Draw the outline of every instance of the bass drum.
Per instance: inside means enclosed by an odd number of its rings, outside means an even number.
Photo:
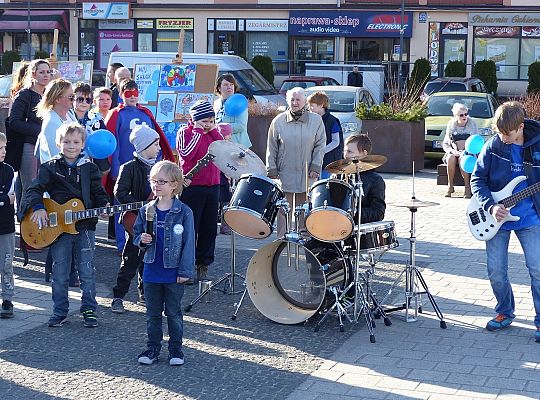
[[[247,290],[254,305],[264,316],[276,322],[284,324],[295,324],[303,322],[312,317],[323,304],[329,288],[334,286],[343,290],[350,282],[352,278],[351,266],[341,250],[336,244],[321,242],[313,239],[303,243],[296,241],[281,239],[268,244],[257,251],[250,261],[246,275]]]

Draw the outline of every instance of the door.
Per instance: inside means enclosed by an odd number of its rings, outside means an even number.
[[[215,32],[215,54],[227,54],[236,55],[238,50],[236,40],[236,32]]]

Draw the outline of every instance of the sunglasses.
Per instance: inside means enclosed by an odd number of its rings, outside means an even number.
[[[76,101],[80,103],[85,102],[88,104],[91,104],[93,100],[91,99],[93,98],[85,97],[78,97],[77,96]]]
[[[75,95],[70,95],[68,96],[62,96],[60,97],[64,97],[70,100],[70,101],[74,101],[75,97]]]
[[[460,116],[458,117],[464,117],[468,116],[468,113],[463,113],[458,115]]]
[[[132,89],[134,90],[127,90],[123,92],[123,95],[126,97],[124,98],[138,97],[139,95],[139,91],[136,89]]]

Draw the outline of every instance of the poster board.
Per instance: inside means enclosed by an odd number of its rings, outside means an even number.
[[[93,65],[93,60],[85,60],[83,61],[57,61],[56,69],[60,74],[61,78],[69,81],[74,84],[78,82],[83,82],[91,85],[92,81]],[[12,71],[15,73],[19,67],[21,63],[19,62],[14,62]]]
[[[187,124],[189,117],[189,109],[195,101],[205,99],[213,105],[215,85],[218,73],[218,64],[201,64],[185,62],[181,63],[174,63],[148,63],[134,64],[134,77],[139,89],[139,103],[149,109],[167,137],[172,148],[176,147],[176,134],[181,127]]]

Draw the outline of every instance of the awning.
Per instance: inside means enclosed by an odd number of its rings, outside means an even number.
[[[68,11],[64,10],[30,10],[30,25],[31,31],[38,31],[42,32],[47,31],[51,31],[58,28],[60,32],[69,33],[69,20]],[[28,15],[28,10],[6,10],[0,17],[0,31],[8,32],[23,31],[29,26],[27,21]]]

